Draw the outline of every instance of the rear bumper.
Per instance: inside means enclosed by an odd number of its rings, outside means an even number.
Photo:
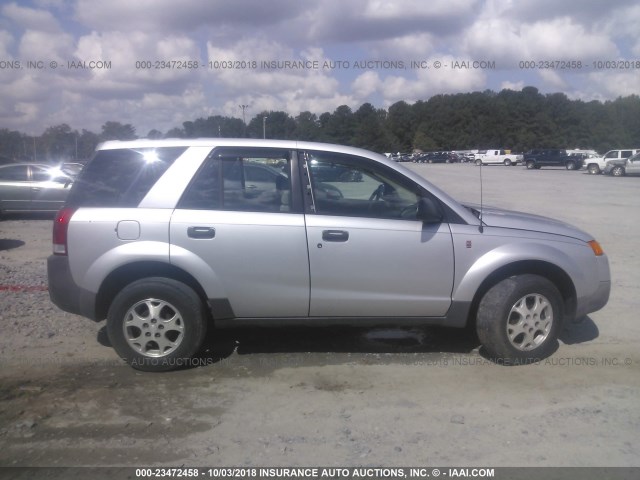
[[[88,291],[76,284],[71,274],[67,256],[52,255],[47,258],[47,271],[49,292],[51,301],[61,310],[97,321],[102,320],[96,316],[96,294]]]

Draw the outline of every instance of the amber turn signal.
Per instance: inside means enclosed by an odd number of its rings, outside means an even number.
[[[589,245],[593,251],[596,256],[602,256],[604,253],[604,251],[598,242],[594,240],[588,242]]]

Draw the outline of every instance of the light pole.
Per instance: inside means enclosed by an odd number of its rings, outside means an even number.
[[[264,115],[263,118],[263,139],[266,139],[266,115]]]
[[[249,107],[249,105],[246,105],[242,104],[238,107],[242,109],[243,127],[243,134],[245,138],[246,136],[246,128],[245,113],[245,109]]]

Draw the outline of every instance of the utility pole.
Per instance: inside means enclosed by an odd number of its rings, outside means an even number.
[[[263,118],[263,139],[266,139],[266,115],[264,115]]]
[[[242,104],[238,107],[242,109],[243,127],[243,134],[246,139],[246,126],[245,113],[245,109],[249,107],[249,105]]]

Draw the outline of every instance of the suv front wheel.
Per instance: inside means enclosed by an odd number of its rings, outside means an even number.
[[[194,290],[182,283],[168,278],[154,277],[134,281],[116,295],[109,309],[107,317],[107,330],[110,341],[117,354],[134,368],[144,371],[166,371],[188,366],[190,360],[199,349],[206,335],[207,316],[202,302]]]
[[[553,283],[541,276],[530,274],[524,274],[506,278],[488,290],[481,300],[478,309],[476,326],[479,339],[491,358],[498,363],[510,364],[529,363],[548,357],[557,349],[557,339],[563,314],[563,304],[561,295]]]

